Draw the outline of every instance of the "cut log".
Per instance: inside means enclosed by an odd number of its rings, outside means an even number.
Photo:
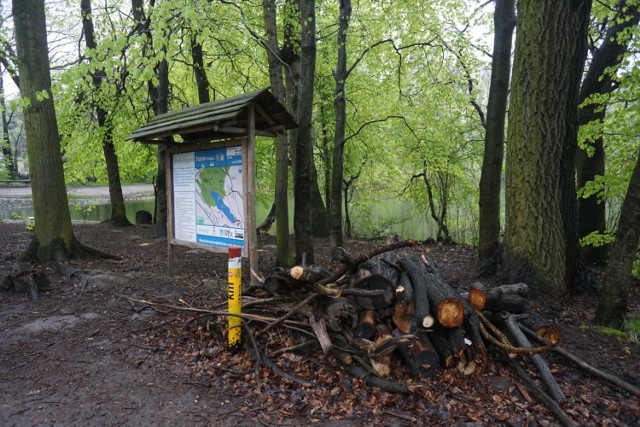
[[[411,281],[405,272],[401,272],[399,276],[399,281],[396,288],[396,298],[399,304],[404,305],[408,305],[413,301],[414,295],[413,285],[412,285]]]
[[[342,331],[343,327],[354,328],[358,325],[358,318],[355,306],[352,301],[344,297],[340,297],[338,298],[329,300],[329,302],[325,310],[325,321],[328,328],[333,331],[338,332]]]
[[[372,366],[379,376],[384,377],[389,375],[391,371],[391,351],[387,354],[382,354],[375,357],[369,358]],[[377,337],[375,341],[376,349],[392,338],[391,331],[384,325],[376,325],[376,333]]]
[[[282,277],[274,275],[266,277],[263,284],[264,288],[268,290],[272,294],[281,294],[291,292],[293,287],[290,281]]]
[[[429,299],[427,292],[424,274],[425,272],[419,259],[414,256],[409,256],[402,258],[399,262],[407,276],[413,289],[414,297],[414,302],[415,318],[414,327],[417,328],[423,327],[424,319],[428,317],[432,318],[430,311]]]
[[[376,330],[376,312],[372,309],[367,310],[363,310],[360,316],[360,319],[358,324],[354,331],[354,335],[357,337],[366,339],[370,340],[374,337]]]
[[[309,316],[309,323],[322,349],[324,354],[326,354],[332,349],[333,345],[327,331],[326,327],[326,323],[322,313],[322,310],[319,305],[316,305]]]
[[[427,333],[423,331],[419,331],[416,335],[416,342],[410,347],[400,347],[399,352],[403,361],[409,369],[412,375],[417,378],[428,379],[433,378],[441,367],[440,357],[434,348],[429,338]],[[393,336],[397,336],[401,334],[401,330],[394,330]]]
[[[324,279],[330,275],[330,272],[322,267],[318,266],[295,266],[290,269],[290,274],[293,279],[303,282],[307,282],[311,283],[320,281]]]
[[[452,297],[443,299],[438,305],[436,312],[436,318],[440,324],[442,326],[446,328],[455,328],[461,326],[464,320],[464,306],[462,300],[459,298],[450,298]]]
[[[404,305],[397,303],[394,308],[394,313],[392,318],[393,322],[397,328],[405,334],[410,333],[411,329],[413,325],[415,314],[415,309],[413,301],[412,304]]]
[[[446,368],[455,366],[459,360],[463,357],[465,348],[464,339],[462,328],[458,327],[446,327],[445,325],[454,323],[447,323],[447,319],[460,319],[460,325],[464,319],[464,304],[456,292],[443,278],[434,260],[430,257],[422,255],[418,260],[425,282],[429,303],[433,307],[440,307],[441,303],[445,302],[448,309],[441,310],[442,321],[436,316],[437,321],[434,326],[430,337],[434,347],[440,356],[443,364]]]
[[[364,309],[370,309],[379,310],[393,306],[396,300],[395,295],[395,284],[384,277],[379,275],[372,275],[359,280],[354,287],[358,289],[373,290],[381,290],[383,291],[382,295],[374,296],[365,296],[357,295],[356,298],[357,303]]]
[[[474,283],[471,288],[482,290],[486,298],[484,310],[497,312],[506,311],[511,313],[518,314],[526,312],[529,307],[528,295],[529,291],[527,284],[523,283],[509,284],[502,285],[490,289],[486,289],[479,283]]]
[[[387,280],[395,285],[399,282],[400,269],[396,265],[398,254],[394,252],[389,252],[376,256],[361,264],[359,270],[367,270],[372,275],[376,275],[384,277]],[[359,271],[359,275],[363,273]]]
[[[466,297],[474,310],[483,310],[486,304],[487,299],[485,294],[482,290],[478,289],[471,289]]]

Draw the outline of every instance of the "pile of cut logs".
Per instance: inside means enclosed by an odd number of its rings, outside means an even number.
[[[444,280],[435,261],[423,248],[411,241],[404,241],[377,248],[370,254],[352,259],[343,251],[338,250],[333,257],[343,262],[343,268],[333,273],[316,266],[296,266],[289,270],[279,270],[262,281],[265,288],[272,293],[305,295],[304,289],[309,288],[315,291],[290,311],[306,316],[324,352],[333,354],[345,365],[351,365],[356,354],[359,365],[366,361],[366,370],[373,370],[380,378],[390,374],[393,354],[399,355],[414,377],[423,379],[433,377],[441,367],[455,367],[465,375],[479,373],[486,364],[487,356],[483,336],[487,331],[482,322],[487,320],[480,310],[500,312],[522,313],[528,305],[526,284],[504,285],[490,290],[474,289],[461,295]]]

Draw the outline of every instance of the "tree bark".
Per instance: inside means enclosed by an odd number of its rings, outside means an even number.
[[[2,110],[2,153],[8,179],[13,179],[17,178],[17,171],[14,164],[16,164],[11,146],[9,135],[9,127],[6,110],[6,104],[4,88],[3,70],[0,69],[0,107]]]
[[[120,179],[118,159],[113,139],[113,125],[108,111],[101,105],[97,102],[93,102],[93,108],[95,109],[98,125],[102,130],[102,146],[106,164],[111,208],[111,216],[110,220],[113,225],[120,226],[130,226],[131,224],[127,218],[124,198]],[[97,46],[92,16],[92,9],[91,0],[81,0],[81,11],[83,31],[87,50],[95,51]],[[104,68],[96,67],[96,71],[89,71],[92,80],[94,91],[99,93],[103,84],[107,85],[107,77]],[[90,62],[94,59],[90,56],[87,56]]]
[[[316,45],[315,0],[300,0],[301,48],[298,111],[297,117],[299,126],[295,149],[296,154],[294,188],[295,199],[294,216],[294,223],[296,247],[296,262],[312,264],[314,260],[314,250],[312,238],[311,205],[311,188],[312,142],[311,133],[315,71],[316,53]]]
[[[640,243],[640,153],[639,153],[623,205],[611,252],[611,256],[606,269],[604,283],[600,293],[600,298],[594,321],[599,324],[617,328],[621,326],[625,318],[628,302],[628,289],[632,276],[632,266],[638,252],[638,247]]]
[[[198,93],[198,99],[200,104],[210,102],[209,84],[206,71],[204,64],[204,59],[203,46],[198,40],[196,34],[192,34],[190,40],[193,65],[194,76]]]
[[[611,76],[619,68],[624,55],[628,50],[632,37],[620,39],[623,34],[631,28],[637,26],[640,21],[640,7],[637,3],[620,0],[616,8],[616,13],[611,20],[613,24],[607,30],[600,47],[596,50],[582,84],[579,96],[580,105],[593,94],[607,94],[615,90]],[[600,135],[594,139],[591,145],[593,153],[589,155],[585,149],[578,149],[576,155],[577,187],[582,188],[587,182],[592,181],[597,177],[605,175],[605,164],[604,137]],[[606,203],[600,202],[597,193],[587,197],[582,197],[577,200],[578,218],[578,231],[580,239],[594,232],[604,232],[606,228]],[[590,103],[581,107],[579,111],[579,124],[583,125],[593,121],[603,122],[606,115],[606,106],[601,103]],[[604,245],[598,247],[588,246],[583,247],[585,261],[590,264],[604,265],[609,246]]]
[[[277,135],[276,142],[276,168],[275,191],[276,233],[276,265],[285,266],[290,263],[289,228],[288,187],[288,181],[289,165],[287,132]],[[263,8],[265,28],[267,35],[269,72],[271,87],[275,97],[281,104],[285,106],[285,89],[282,72],[281,54],[278,46],[276,22],[276,7],[275,2],[268,0],[263,0]]]
[[[334,138],[334,144],[332,170],[330,227],[333,240],[336,246],[343,246],[344,242],[342,223],[342,189],[344,170],[344,157],[346,114],[346,80],[348,76],[347,63],[347,32],[352,11],[351,0],[340,0],[338,27],[338,54],[336,67],[334,71],[335,88],[334,93],[334,103],[336,118]]]
[[[75,242],[68,206],[60,143],[52,95],[47,42],[44,0],[13,0],[13,14],[22,97],[29,100],[29,105],[24,106],[24,118],[35,221],[35,235],[37,248],[37,257],[42,260],[70,258],[73,254]]]
[[[558,2],[551,0],[532,2],[520,0],[518,4],[518,31],[516,40],[509,119],[506,170],[506,214],[503,269],[511,282],[523,281],[529,284],[536,295],[559,296],[566,294],[573,277],[577,272],[574,260],[568,258],[578,245],[575,227],[575,182],[568,173],[568,166],[574,167],[571,146],[575,147],[577,131],[577,99],[579,80],[584,62],[586,39],[586,30],[591,4],[590,0],[579,0],[568,2]],[[574,188],[574,200],[567,200],[571,196],[570,185]]]
[[[509,88],[509,82],[511,63],[512,34],[516,23],[515,10],[515,0],[496,0],[494,16],[494,42],[491,81],[487,109],[487,125],[485,137],[485,143],[479,191],[479,244],[478,249],[480,266],[483,272],[492,273],[496,270],[499,253],[501,214],[500,210],[501,184],[503,161],[506,112]]]
[[[154,214],[156,226],[156,234],[160,237],[166,237],[167,233],[167,208],[166,185],[166,167],[165,163],[166,155],[166,148],[164,144],[158,144],[156,158],[157,156],[156,195],[156,210]],[[152,80],[147,81],[148,93],[154,115],[157,115],[168,112],[168,93],[169,89],[168,70],[168,64],[165,58],[157,64],[156,71],[158,78],[158,85],[156,86]],[[148,49],[153,45],[152,35],[150,31],[150,18],[145,12],[143,0],[131,0],[133,18],[136,22],[136,31],[140,34],[146,34],[147,38],[146,43],[143,47],[143,54],[149,55]],[[151,0],[150,7],[155,6],[155,1]]]

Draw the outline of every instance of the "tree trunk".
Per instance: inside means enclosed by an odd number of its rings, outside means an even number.
[[[640,243],[640,153],[639,153],[623,205],[621,211],[618,227],[616,231],[615,240],[612,246],[610,259],[606,269],[604,283],[600,293],[600,298],[595,318],[595,322],[602,325],[618,328],[622,325],[626,314],[628,298],[628,287],[632,277],[632,266],[638,252],[638,247]]]
[[[209,84],[204,63],[203,45],[197,40],[196,34],[192,34],[190,39],[193,64],[193,68],[198,94],[198,99],[200,104],[210,102]]]
[[[2,110],[2,153],[8,179],[14,179],[18,176],[14,166],[15,164],[9,136],[9,128],[6,111],[6,104],[4,88],[4,82],[2,74],[5,71],[0,69],[0,107]]]
[[[315,161],[312,152],[311,167],[311,181],[310,185],[311,197],[311,233],[313,237],[318,237],[325,238],[330,236],[329,227],[330,218],[324,203],[320,189],[319,189],[317,169],[315,165]]]
[[[582,0],[575,3],[572,11],[574,18],[573,25],[569,25],[575,38],[575,44],[571,47],[568,68],[568,78],[566,82],[568,94],[564,109],[566,113],[565,120],[566,132],[562,147],[562,153],[560,171],[560,195],[565,245],[565,285],[571,290],[578,288],[593,287],[593,281],[586,267],[579,242],[577,210],[576,172],[575,165],[579,125],[578,114],[580,84],[585,66],[587,51],[588,26],[590,17],[592,0]]]
[[[47,43],[44,0],[13,0],[13,14],[17,51],[18,68],[21,78],[21,96],[29,101],[29,105],[24,106],[24,118],[35,221],[35,243],[37,247],[37,257],[42,260],[70,258],[73,254],[75,242],[69,211],[63,168],[61,150],[52,94]]]
[[[603,39],[602,45],[596,50],[582,85],[579,97],[580,105],[591,95],[611,93],[615,88],[611,76],[619,68],[625,54],[628,50],[631,38],[621,40],[621,36],[640,22],[640,5],[624,0],[620,0],[616,8],[616,13],[611,21],[613,25],[609,27]],[[598,176],[603,176],[605,172],[605,163],[604,140],[601,134],[592,141],[593,154],[589,155],[586,150],[578,149],[576,156],[577,187],[582,188],[587,182],[592,181]],[[604,232],[606,228],[606,203],[600,202],[597,193],[587,197],[578,199],[578,231],[580,239],[594,232]],[[606,115],[606,106],[599,103],[590,103],[581,107],[579,111],[579,124],[584,125],[593,121],[603,122]],[[608,248],[608,244],[599,247],[587,246],[583,247],[583,253],[588,264],[604,265]]]
[[[156,226],[156,234],[160,237],[166,237],[167,233],[167,208],[166,185],[166,146],[160,143],[157,148],[157,163],[158,161],[156,180],[156,210],[154,214]],[[149,99],[151,100],[154,115],[157,115],[168,112],[168,93],[169,89],[168,70],[168,64],[166,58],[158,63],[156,70],[158,78],[158,85],[156,86],[151,79],[147,83]],[[152,35],[150,31],[150,18],[145,13],[143,0],[131,0],[132,13],[136,22],[136,31],[140,34],[146,34],[147,38],[146,43],[143,47],[143,55],[149,56],[148,48],[153,46]],[[151,1],[152,8],[156,1]]]
[[[494,41],[491,82],[487,107],[487,124],[484,153],[480,183],[479,204],[479,244],[478,248],[480,265],[482,270],[488,273],[495,273],[499,251],[501,215],[500,210],[500,194],[503,162],[505,123],[509,86],[511,49],[513,30],[516,22],[515,13],[515,0],[497,0],[494,15]]]
[[[102,131],[102,146],[106,164],[111,207],[111,216],[110,220],[113,225],[120,226],[130,226],[131,224],[127,218],[119,171],[118,161],[115,147],[113,141],[113,126],[109,117],[109,112],[102,106],[95,101],[93,107],[95,108],[98,124]],[[87,50],[95,51],[97,47],[92,16],[92,11],[91,0],[81,0],[81,11],[83,31]],[[90,71],[90,75],[92,79],[94,91],[98,94],[101,90],[102,84],[107,84],[107,77],[104,69],[99,67],[94,71]],[[90,61],[93,59],[89,56]]]
[[[343,246],[342,209],[342,189],[344,170],[344,153],[346,118],[346,80],[348,76],[347,63],[347,32],[352,11],[351,0],[340,0],[338,31],[338,54],[337,63],[334,73],[335,86],[334,95],[334,104],[336,117],[332,172],[330,227],[335,246]]]
[[[166,144],[158,144],[157,151],[157,158],[158,166],[156,182],[157,193],[156,198],[157,202],[156,223],[156,234],[161,237],[167,237],[167,197],[166,193],[167,189],[166,178]],[[158,64],[158,76],[157,101],[153,104],[157,106],[156,115],[163,114],[168,112],[168,97],[169,87],[168,64],[166,58]]]
[[[276,142],[276,168],[275,191],[276,235],[276,265],[281,266],[287,266],[290,262],[288,195],[288,174],[289,168],[287,132],[277,135]],[[269,0],[263,0],[263,9],[265,25],[267,36],[269,70],[271,87],[275,97],[281,104],[285,106],[285,86],[284,86],[280,51],[278,46],[276,22],[276,6],[274,2]]]
[[[570,197],[569,187],[571,180],[567,173],[568,164],[573,162],[570,144],[575,147],[577,127],[577,97],[579,80],[584,62],[586,39],[586,30],[591,4],[589,0],[562,2],[547,0],[537,2],[519,1],[516,42],[509,115],[506,173],[506,217],[504,247],[504,270],[510,281],[522,281],[530,284],[535,295],[560,296],[566,294],[575,266],[567,257],[577,245],[577,230],[575,242],[566,240],[573,234],[570,229],[572,224],[571,202],[575,208],[575,200],[562,200]]]
[[[314,260],[314,250],[312,238],[311,206],[312,164],[312,137],[311,133],[315,71],[316,53],[315,0],[300,0],[301,41],[300,70],[298,112],[297,117],[299,126],[295,149],[296,155],[294,185],[295,200],[294,215],[294,223],[296,246],[296,262],[312,264]]]

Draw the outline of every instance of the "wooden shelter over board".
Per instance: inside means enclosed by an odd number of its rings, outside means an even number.
[[[127,139],[147,144],[164,144],[167,148],[166,164],[167,176],[167,232],[169,271],[173,275],[173,245],[183,245],[221,252],[232,246],[242,246],[244,256],[248,256],[251,269],[257,272],[257,242],[255,212],[255,136],[276,137],[279,133],[298,127],[293,118],[266,88],[256,91],[159,115],[131,134]]]

